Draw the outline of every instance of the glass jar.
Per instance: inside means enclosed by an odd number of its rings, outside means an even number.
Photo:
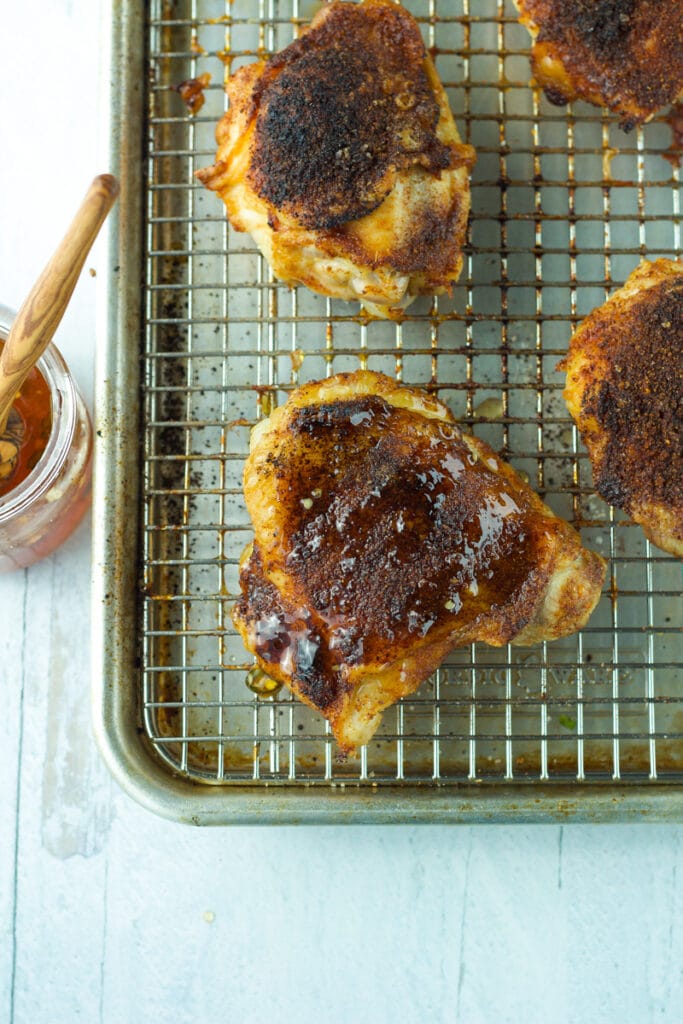
[[[44,451],[31,471],[16,487],[0,497],[0,572],[26,567],[49,555],[70,535],[81,520],[90,503],[93,436],[91,421],[82,397],[59,351],[51,343],[36,366],[50,389],[52,419],[50,433]],[[6,340],[13,317],[10,311],[0,305],[0,340]]]

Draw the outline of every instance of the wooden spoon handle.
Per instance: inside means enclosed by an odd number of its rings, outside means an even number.
[[[101,174],[94,179],[77,213],[61,242],[21,307],[11,328],[0,359],[0,436],[4,432],[9,412],[15,397],[29,371],[35,364],[51,340],[63,316],[88,253],[101,227],[119,192],[118,181],[110,174]]]

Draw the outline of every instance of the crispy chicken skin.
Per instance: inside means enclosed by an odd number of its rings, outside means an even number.
[[[552,103],[563,104],[579,98],[604,107],[619,115],[621,127],[628,131],[683,95],[683,0],[515,0],[522,20],[533,36],[532,67],[534,76]]]
[[[602,558],[584,549],[576,531],[552,513],[515,472],[483,442],[462,432],[447,407],[420,389],[401,385],[378,373],[359,371],[304,385],[254,429],[244,475],[244,495],[256,536],[243,555],[240,572],[241,596],[232,612],[235,624],[262,669],[327,718],[343,752],[354,749],[370,740],[386,707],[417,689],[452,649],[479,639],[495,646],[551,640],[582,628],[598,600],[606,571]]]
[[[596,489],[606,501],[625,510],[655,544],[674,555],[683,556],[683,263],[661,259],[653,263],[643,261],[630,276],[625,285],[585,319],[572,338],[567,358],[560,365],[567,373],[564,397],[589,453]]]
[[[397,317],[415,296],[447,291],[459,276],[470,204],[469,172],[474,162],[474,149],[461,144],[445,94],[413,17],[392,0],[365,0],[359,4],[338,1],[325,5],[297,40],[270,59],[240,68],[227,85],[231,107],[218,124],[216,164],[197,173],[201,181],[223,198],[230,222],[237,230],[250,232],[278,278],[292,284],[301,283],[322,294],[348,300],[359,299],[370,312],[383,317]]]

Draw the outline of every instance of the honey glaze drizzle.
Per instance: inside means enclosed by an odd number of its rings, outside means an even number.
[[[501,475],[496,457],[476,458],[456,425],[421,419],[417,430],[414,416],[375,396],[296,410],[292,417],[286,450],[274,450],[267,465],[275,480],[283,529],[265,567],[257,544],[242,577],[243,596],[238,615],[249,622],[250,647],[277,678],[288,677],[316,703],[327,702],[344,689],[347,670],[369,660],[380,665],[392,656],[394,645],[425,637],[434,628],[464,630],[497,607],[503,637],[508,602],[518,602],[528,579],[534,520],[523,493]],[[271,567],[280,563],[305,603],[290,604],[268,578]],[[508,631],[516,632],[520,626],[515,620]]]
[[[381,631],[417,633],[424,636],[439,618],[443,608],[455,615],[463,605],[460,591],[477,594],[481,580],[493,578],[493,565],[524,541],[523,512],[494,472],[497,467],[480,463],[463,486],[462,473],[476,462],[458,432],[436,422],[411,438],[410,417],[376,399],[367,399],[350,407],[318,408],[317,419],[307,410],[298,422],[305,461],[308,434],[313,444],[326,446],[329,457],[315,468],[310,458],[306,492],[326,495],[322,504],[287,488],[282,502],[298,501],[289,520],[294,528],[285,545],[289,550],[288,569],[305,578],[314,610],[321,615],[353,616],[353,607],[374,589],[371,579],[383,571],[391,571],[394,594],[374,595],[383,608]],[[327,562],[326,551],[336,560],[319,573],[319,562]],[[348,461],[347,450],[355,451],[357,458]],[[439,552],[433,565],[430,553]]]

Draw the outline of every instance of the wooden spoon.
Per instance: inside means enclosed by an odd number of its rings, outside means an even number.
[[[37,362],[51,340],[64,314],[87,255],[99,231],[119,192],[118,182],[112,175],[102,174],[95,178],[64,237],[21,307],[12,325],[0,357],[0,480],[14,469],[22,436],[15,421],[20,418],[14,414],[10,430],[8,424],[12,405],[27,375]]]

